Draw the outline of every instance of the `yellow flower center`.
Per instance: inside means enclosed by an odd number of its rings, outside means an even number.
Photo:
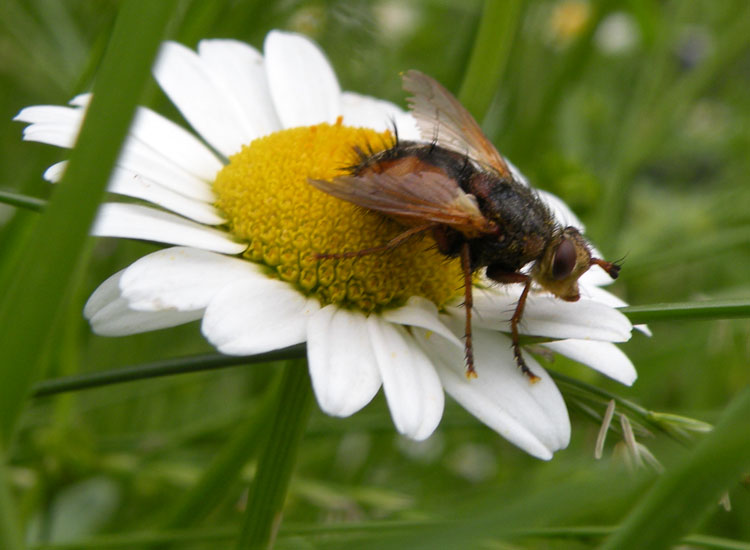
[[[340,259],[318,259],[316,254],[354,252],[383,245],[404,231],[403,226],[381,215],[328,195],[309,184],[308,179],[331,179],[346,172],[347,167],[357,163],[358,159],[354,148],[377,151],[394,145],[390,132],[378,133],[373,130],[343,126],[340,122],[285,130],[257,139],[232,156],[215,180],[216,205],[225,213],[231,233],[250,244],[244,255],[249,260],[269,267],[274,276],[293,285],[304,294],[316,296],[322,305],[335,304],[368,312],[387,307],[397,307],[413,295],[423,296],[441,307],[462,291],[460,261],[448,259],[437,251],[431,238],[426,236],[409,238],[404,244],[385,252]]]

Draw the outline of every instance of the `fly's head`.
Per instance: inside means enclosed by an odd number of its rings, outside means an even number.
[[[597,258],[592,258],[591,250],[586,240],[575,227],[570,226],[563,229],[548,242],[541,257],[534,265],[532,269],[532,278],[539,285],[559,298],[568,301],[577,301],[580,297],[578,279],[594,264],[600,265],[613,279],[619,274],[620,266]]]

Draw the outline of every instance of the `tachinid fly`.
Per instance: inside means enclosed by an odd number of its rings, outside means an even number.
[[[472,298],[472,273],[484,267],[488,278],[499,283],[524,285],[510,322],[514,356],[519,367],[533,382],[538,380],[525,363],[520,347],[518,327],[532,282],[566,302],[580,299],[578,278],[593,265],[599,265],[614,279],[619,273],[619,265],[592,257],[590,246],[576,228],[561,226],[534,190],[515,178],[507,163],[483,133],[474,119],[452,94],[431,77],[412,69],[403,75],[404,89],[414,95],[407,100],[425,143],[399,141],[391,148],[375,154],[360,153],[360,161],[349,173],[329,181],[309,180],[313,186],[336,197],[392,218],[406,227],[404,232],[381,247],[351,252],[322,254],[318,257],[335,259],[386,251],[417,235],[427,233],[435,240],[438,250],[447,256],[460,258],[464,278],[466,322],[465,341],[467,376],[475,376],[471,332]]]

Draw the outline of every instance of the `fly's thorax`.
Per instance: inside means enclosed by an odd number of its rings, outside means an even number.
[[[473,267],[493,266],[506,272],[514,272],[531,262],[540,259],[548,242],[553,238],[557,226],[549,210],[533,190],[510,177],[503,177],[493,171],[485,170],[475,172],[471,177],[465,190],[476,198],[482,214],[497,228],[494,234],[484,236],[471,242],[472,260]]]
[[[577,229],[573,227],[567,227],[555,232],[553,238],[549,240],[540,259],[534,265],[532,269],[532,278],[539,285],[559,298],[568,301],[577,301],[580,297],[578,280],[591,266],[592,260],[589,245]]]
[[[498,233],[504,236],[506,240],[517,242],[526,249],[527,258],[524,264],[540,257],[544,244],[551,239],[557,226],[550,211],[534,190],[510,177],[506,178],[489,171],[482,171],[474,174],[466,191],[475,196],[483,215],[498,227]],[[543,244],[536,248],[539,241]]]

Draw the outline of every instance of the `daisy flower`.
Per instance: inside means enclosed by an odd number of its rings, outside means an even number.
[[[319,47],[301,35],[274,31],[265,38],[263,54],[244,43],[231,40],[204,40],[196,52],[173,42],[164,43],[153,72],[155,79],[195,132],[191,133],[147,108],[140,107],[109,184],[109,192],[128,199],[103,204],[92,231],[94,235],[148,240],[173,245],[145,256],[100,284],[83,311],[98,335],[121,336],[199,321],[205,338],[224,354],[251,355],[306,342],[310,376],[319,407],[330,415],[346,417],[365,407],[382,387],[397,431],[418,441],[431,435],[442,417],[445,392],[499,434],[534,456],[546,459],[569,443],[570,423],[564,401],[549,375],[529,356],[528,364],[541,380],[534,385],[516,368],[507,331],[519,289],[481,284],[475,292],[474,340],[476,379],[465,376],[460,262],[440,255],[428,239],[413,239],[386,253],[339,259],[320,259],[316,254],[367,249],[383,244],[403,230],[397,223],[321,192],[308,183],[308,179],[331,179],[356,160],[354,148],[380,150],[394,143],[390,130],[394,124],[403,139],[420,139],[414,118],[389,102],[340,90],[335,74]],[[582,362],[627,385],[636,378],[632,363],[612,343],[628,340],[632,326],[614,307],[621,303],[599,286],[609,279],[597,265],[580,279],[582,299],[574,305],[542,294],[529,297],[521,328],[523,333],[545,338],[545,347]],[[67,106],[33,106],[22,110],[15,119],[28,123],[23,138],[68,148],[74,144],[89,98],[79,95]],[[582,225],[558,198],[542,194],[564,225]],[[48,168],[44,178],[58,182],[66,166],[63,161]]]

